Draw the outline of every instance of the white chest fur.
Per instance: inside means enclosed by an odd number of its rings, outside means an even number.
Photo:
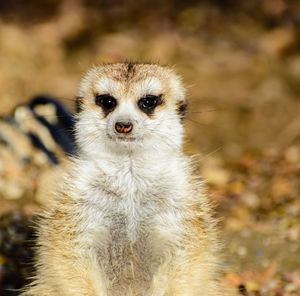
[[[111,287],[113,295],[124,295],[128,285],[133,286],[135,290],[144,290],[150,285],[151,279],[155,271],[165,258],[175,251],[183,232],[181,228],[182,223],[183,199],[184,187],[186,183],[184,160],[177,157],[163,157],[159,159],[158,155],[148,155],[147,162],[144,157],[134,157],[127,155],[110,157],[106,155],[100,162],[79,160],[80,164],[76,166],[73,186],[77,189],[77,197],[82,209],[82,241],[87,248],[95,250],[99,259],[99,264],[105,272]]]

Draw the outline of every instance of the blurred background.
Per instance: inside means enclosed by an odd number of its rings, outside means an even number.
[[[124,0],[46,0],[0,1],[0,112],[2,116],[0,123],[0,295],[18,295],[9,289],[19,288],[24,282],[24,277],[28,272],[28,266],[32,253],[25,242],[34,235],[30,226],[41,205],[47,202],[53,177],[59,167],[64,166],[64,150],[50,132],[36,120],[36,114],[25,108],[36,94],[47,94],[55,97],[70,110],[74,111],[76,95],[81,78],[91,66],[107,62],[130,61],[153,62],[174,66],[186,85],[190,106],[185,124],[187,132],[185,149],[187,154],[199,154],[199,171],[208,182],[210,197],[218,203],[216,216],[221,217],[220,227],[225,240],[226,259],[224,281],[238,290],[241,295],[300,295],[300,181],[300,1],[276,0],[186,0],[142,1]],[[53,106],[39,111],[50,122],[57,120]],[[32,133],[37,134],[49,153],[32,141]]]

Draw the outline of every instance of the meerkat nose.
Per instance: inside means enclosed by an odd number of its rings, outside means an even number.
[[[132,131],[133,125],[131,122],[116,122],[115,126],[115,130],[119,133],[130,133]]]

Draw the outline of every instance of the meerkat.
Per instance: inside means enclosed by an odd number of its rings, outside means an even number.
[[[195,175],[191,159],[183,154],[182,148],[184,134],[183,121],[187,105],[184,88],[180,78],[171,68],[153,64],[117,63],[92,68],[82,80],[79,97],[79,110],[75,127],[78,155],[72,159],[55,199],[42,216],[39,224],[37,254],[37,273],[31,285],[25,289],[22,296],[184,296],[212,296],[225,295],[219,280],[219,245],[216,228],[216,220],[213,216],[212,207],[203,187],[201,179]]]

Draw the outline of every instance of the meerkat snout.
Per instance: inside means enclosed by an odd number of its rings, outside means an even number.
[[[124,133],[126,134],[131,132],[133,128],[133,125],[131,121],[119,121],[115,123],[115,129],[117,133]]]

